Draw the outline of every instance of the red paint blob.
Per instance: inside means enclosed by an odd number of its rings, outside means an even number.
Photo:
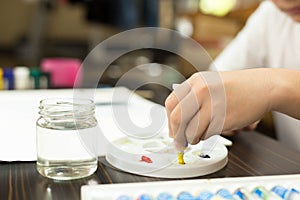
[[[154,161],[150,160],[152,159],[146,156],[142,156],[141,159],[141,161],[149,163],[152,163]]]

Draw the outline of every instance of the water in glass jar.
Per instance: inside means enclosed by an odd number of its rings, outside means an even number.
[[[92,174],[96,171],[97,167],[97,157],[96,153],[97,141],[95,138],[97,138],[97,126],[78,130],[74,130],[66,129],[68,130],[51,129],[37,126],[37,169],[39,173],[46,177],[58,180],[68,180],[81,178],[86,177]]]

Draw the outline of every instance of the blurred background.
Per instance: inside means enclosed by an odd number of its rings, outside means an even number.
[[[95,46],[105,39],[122,31],[138,27],[160,27],[172,29],[189,36],[201,44],[212,58],[216,57],[244,25],[248,17],[256,8],[259,2],[258,0],[8,0],[0,2],[0,25],[1,29],[0,46],[0,67],[25,66],[39,68],[44,58],[76,58],[82,61]],[[156,62],[174,67],[187,77],[196,71],[176,55],[165,51],[153,50],[141,50],[127,54],[114,62],[111,71],[107,73],[107,79],[100,84],[112,85],[114,80],[130,67],[139,64]],[[204,70],[210,63],[203,63]]]
[[[86,57],[99,43],[116,34],[129,29],[141,27],[160,27],[175,30],[192,38],[206,50],[211,59],[204,58],[201,62],[202,70],[206,70],[212,61],[245,25],[247,19],[256,8],[260,2],[259,0],[10,0],[0,1],[0,89],[31,89],[72,88],[80,65]],[[122,82],[123,86],[133,89],[138,83],[149,80],[161,84],[146,84],[138,88],[137,92],[146,98],[163,105],[165,99],[170,92],[168,88],[172,83],[178,83],[182,81],[182,77],[165,70],[164,65],[173,68],[186,78],[196,71],[194,67],[183,58],[170,52],[156,49],[141,49],[124,54],[118,58],[106,68],[101,78],[96,76],[99,80],[97,87],[114,87],[122,75],[134,67],[140,65],[139,71],[135,71]],[[267,129],[267,132],[273,134],[274,131],[270,117],[266,116],[260,129]],[[182,51],[196,57],[200,57],[189,47],[176,45]],[[84,80],[95,79],[93,71],[84,73]],[[169,42],[176,44],[170,37]],[[114,48],[123,48],[121,45]],[[30,80],[25,80],[28,75]],[[82,87],[90,87],[83,84]]]
[[[243,27],[247,19],[259,4],[260,0],[1,0],[0,5],[0,69],[4,79],[10,69],[23,68],[17,72],[24,76],[24,68],[29,69],[27,73],[33,78],[37,74],[47,73],[48,82],[42,86],[42,79],[38,80],[37,86],[24,86],[24,82],[19,83],[19,88],[15,85],[9,88],[5,82],[1,89],[72,88],[75,79],[67,80],[80,64],[94,47],[107,38],[123,31],[139,27],[161,27],[175,30],[190,37],[202,45],[213,60]],[[138,88],[138,93],[147,98],[160,104],[164,104],[164,100],[171,91],[162,85],[168,85],[182,81],[182,77],[166,72],[164,66],[169,66],[180,72],[186,78],[196,71],[186,60],[170,52],[154,49],[142,49],[127,53],[115,60],[105,71],[98,83],[98,87],[113,87],[122,75],[134,67],[141,65],[140,72],[134,73],[121,83],[130,89],[134,88],[137,80],[155,80],[161,84],[148,84]],[[182,46],[177,47],[197,58],[192,49]],[[211,60],[206,58],[201,65],[204,71],[209,67]],[[267,120],[265,128],[272,129]],[[94,74],[90,73],[85,75],[86,79]],[[51,68],[54,63],[56,69]]]

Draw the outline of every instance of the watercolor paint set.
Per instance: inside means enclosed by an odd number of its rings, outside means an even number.
[[[300,174],[296,174],[294,175],[281,175],[265,176],[243,177],[204,179],[183,180],[161,181],[154,182],[132,183],[109,184],[97,185],[86,185],[81,187],[81,200],[261,200],[300,200]]]

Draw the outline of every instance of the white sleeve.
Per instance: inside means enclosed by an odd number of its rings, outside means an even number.
[[[266,48],[267,34],[268,13],[269,7],[272,6],[270,1],[263,1],[257,9],[249,18],[245,26],[239,33],[212,63],[209,70],[219,70],[217,71],[234,70],[258,67],[263,67],[266,54]]]

